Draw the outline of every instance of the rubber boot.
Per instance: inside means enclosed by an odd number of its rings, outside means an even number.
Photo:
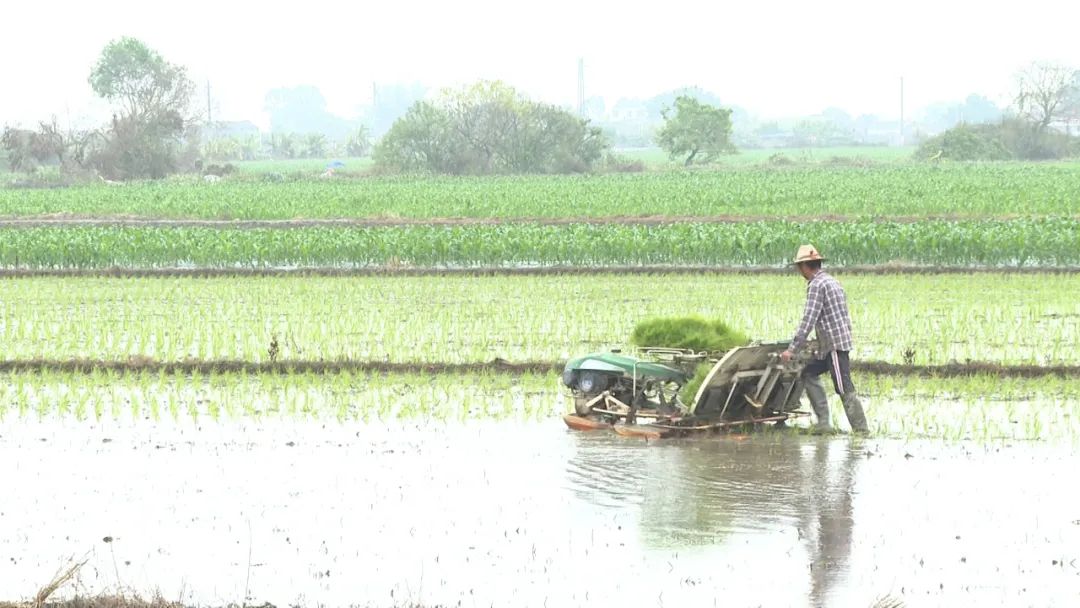
[[[868,425],[861,402],[857,395],[852,391],[841,396],[847,419],[854,433],[865,434],[869,433]]]
[[[827,433],[832,433],[832,427],[830,421],[830,414],[828,400],[825,390],[818,376],[808,376],[803,378],[806,393],[811,405],[817,420],[812,431],[816,434]]]

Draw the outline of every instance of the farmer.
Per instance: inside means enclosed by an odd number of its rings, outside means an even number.
[[[814,432],[831,432],[827,394],[819,378],[827,369],[830,373],[835,391],[841,398],[849,424],[855,433],[868,433],[868,428],[862,405],[851,380],[849,354],[852,347],[851,323],[844,290],[834,278],[821,269],[823,258],[812,245],[802,245],[793,262],[808,283],[804,314],[789,348],[781,354],[781,359],[787,363],[806,343],[812,327],[818,342],[817,356],[803,368],[801,376],[817,420]]]

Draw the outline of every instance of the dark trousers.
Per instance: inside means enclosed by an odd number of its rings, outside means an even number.
[[[824,359],[815,359],[805,366],[802,372],[803,377],[810,376],[816,377],[828,371],[831,377],[836,393],[842,397],[846,394],[855,392],[855,388],[851,379],[849,355],[848,351],[834,351],[827,354]]]

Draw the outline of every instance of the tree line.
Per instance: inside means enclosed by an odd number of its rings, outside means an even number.
[[[200,131],[207,126],[192,104],[195,88],[184,67],[173,64],[135,38],[123,38],[107,43],[88,76],[90,88],[113,107],[111,120],[95,129],[64,131],[55,120],[38,123],[37,129],[4,128],[0,145],[12,170],[30,172],[43,165],[56,165],[66,174],[115,180],[156,179],[175,173],[202,170],[203,161],[239,160],[267,154],[274,158],[319,158],[342,152],[350,156],[372,155],[378,168],[386,171],[461,174],[570,173],[593,171],[613,161],[610,135],[589,120],[560,107],[531,100],[504,83],[484,81],[428,99],[415,100],[376,143],[367,128],[332,120],[317,89],[302,87],[274,90],[267,97],[268,108],[274,111],[275,123],[296,124],[298,107],[322,108],[317,118],[346,134],[342,141],[330,141],[325,134],[272,133],[268,139],[261,136],[207,137]],[[1080,152],[1071,131],[1072,122],[1080,119],[1080,71],[1057,64],[1035,63],[1019,75],[1011,113],[995,123],[959,126],[925,141],[917,154],[928,159],[1053,159]],[[737,152],[732,140],[732,109],[690,92],[674,95],[661,109],[662,121],[652,140],[672,158],[686,165],[713,162],[721,155]],[[986,110],[968,99],[973,109]]]
[[[1080,70],[1059,63],[1035,62],[1016,75],[1012,111],[998,121],[979,124],[963,123],[923,142],[916,153],[916,157],[932,160],[1048,160],[1080,155],[1080,139],[1073,134],[1074,123],[1080,123]]]
[[[366,127],[355,128],[340,145],[321,134],[272,133],[268,141],[259,136],[207,137],[199,131],[206,126],[193,104],[195,88],[184,67],[173,64],[139,40],[127,37],[108,42],[88,76],[90,88],[114,108],[110,122],[95,129],[63,131],[55,120],[40,123],[36,129],[4,128],[0,143],[12,170],[30,172],[44,165],[57,165],[64,174],[113,180],[158,179],[174,173],[201,170],[203,161],[238,160],[268,153],[275,158],[322,157],[334,151],[360,157],[372,151],[377,166],[388,171],[464,174],[565,173],[593,171],[604,158],[610,159],[611,143],[602,130],[583,118],[554,105],[532,101],[505,83],[483,81],[459,90],[447,91],[436,99],[415,101],[374,146]],[[678,97],[657,142],[674,155],[684,155],[686,164],[711,160],[719,153],[734,151],[730,143],[730,110],[711,107],[688,97]],[[325,102],[316,90],[300,87],[271,91],[266,102],[278,122],[295,122],[297,107],[322,108],[321,120],[343,128],[325,110]]]

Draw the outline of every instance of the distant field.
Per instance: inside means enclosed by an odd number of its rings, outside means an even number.
[[[833,166],[749,167],[702,171],[674,171],[588,176],[438,177],[399,177],[312,179],[287,179],[282,183],[245,175],[210,185],[194,178],[114,186],[101,184],[61,189],[0,189],[0,216],[68,215],[102,217],[123,216],[154,218],[241,219],[355,218],[590,218],[655,216],[702,217],[717,216],[787,218],[834,216],[875,217],[1074,215],[1080,210],[1080,163],[923,164],[905,163],[865,167]]]
[[[909,161],[916,148],[914,146],[898,147],[851,147],[772,149],[756,149],[740,150],[737,154],[722,156],[714,166],[739,166],[768,163],[774,155],[784,156],[797,163],[827,163],[840,160],[884,162]],[[362,158],[330,157],[319,159],[298,159],[243,161],[233,163],[243,174],[283,173],[322,173],[334,160],[346,164],[340,171],[360,171],[373,166],[373,159],[368,156]],[[614,149],[616,156],[643,161],[650,169],[682,167],[681,161],[672,161],[664,151],[658,148]]]
[[[274,160],[241,161],[232,163],[241,173],[260,174],[279,173],[283,174],[302,173],[322,173],[335,161],[343,162],[345,166],[336,170],[341,171],[358,171],[370,167],[373,160],[369,157],[360,158],[334,157],[322,159],[296,159]]]
[[[783,265],[802,242],[814,242],[835,265],[912,265],[931,268],[1075,268],[1080,266],[1080,220],[1068,218],[1016,220],[810,222],[774,221],[705,224],[688,222],[651,226],[592,224],[539,225],[530,223],[461,226],[317,227],[272,228],[63,226],[6,229],[0,232],[0,267],[25,269],[192,268],[369,268],[373,267],[474,268],[653,266],[657,265],[741,267]]]
[[[723,156],[716,163],[722,166],[736,166],[766,163],[775,155],[783,156],[797,163],[826,163],[837,160],[861,160],[877,162],[909,161],[917,148],[913,146],[895,147],[848,146],[850,147],[775,149],[754,149],[740,150],[737,154]],[[680,160],[672,161],[665,152],[658,148],[643,148],[615,150],[617,155],[642,161],[651,166],[682,165]]]

